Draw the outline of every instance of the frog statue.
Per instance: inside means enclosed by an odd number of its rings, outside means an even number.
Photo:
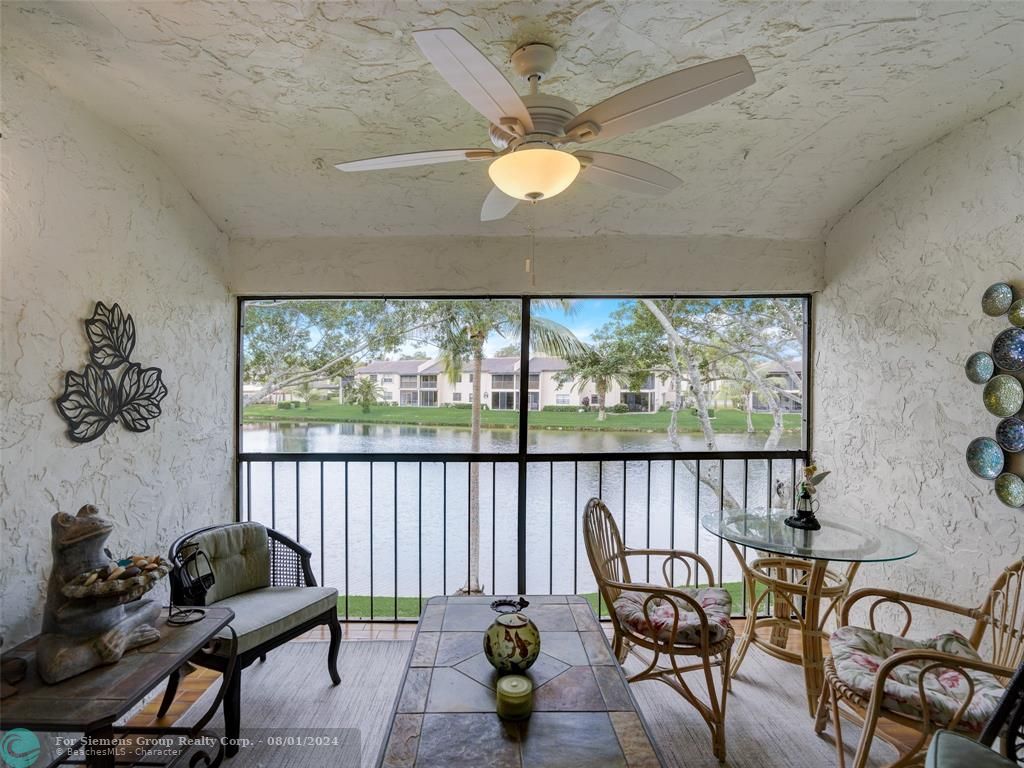
[[[95,505],[84,505],[75,516],[61,512],[51,518],[52,571],[49,579],[42,631],[37,648],[37,664],[40,677],[48,683],[56,683],[99,666],[117,662],[125,652],[158,640],[161,634],[154,626],[160,611],[159,603],[150,599],[125,602],[125,597],[116,593],[95,595],[77,599],[66,596],[64,586],[86,572],[107,566],[111,559],[103,547],[113,529],[113,523],[100,515]]]

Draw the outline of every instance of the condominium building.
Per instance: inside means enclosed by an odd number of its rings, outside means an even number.
[[[446,373],[442,362],[437,358],[390,361],[374,361],[356,370],[356,378],[371,378],[379,387],[381,401],[407,406],[437,407],[472,402],[473,375],[468,366],[457,376],[451,377]],[[534,357],[529,361],[528,408],[535,411],[549,405],[584,407],[584,403],[597,404],[596,387],[591,383],[579,388],[574,381],[559,382],[556,377],[568,367],[564,360],[551,357]],[[493,357],[482,361],[481,399],[488,408],[499,410],[519,410],[520,357]],[[671,399],[671,384],[650,376],[639,391],[626,391],[615,382],[606,393],[606,406],[623,403],[632,411],[651,412]]]

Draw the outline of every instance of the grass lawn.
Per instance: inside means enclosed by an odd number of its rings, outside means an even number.
[[[356,405],[340,405],[335,402],[319,401],[298,408],[280,409],[272,404],[251,405],[244,408],[242,420],[246,423],[275,422],[311,422],[470,427],[471,410],[440,407],[402,407],[374,406],[366,414]],[[667,412],[615,414],[610,412],[606,421],[598,422],[596,412],[539,412],[529,413],[530,429],[665,432],[671,415]],[[718,409],[712,422],[717,433],[741,433],[746,431],[746,414],[740,410]],[[483,410],[481,418],[482,426],[489,428],[516,428],[518,424],[518,411]],[[700,433],[700,427],[696,416],[688,409],[679,413],[678,431]],[[767,433],[773,422],[770,414],[754,413],[753,422],[756,431]],[[786,414],[783,419],[786,430],[800,429],[800,414]]]
[[[370,597],[351,595],[348,598],[348,616],[354,620],[370,618]],[[393,597],[375,596],[373,602],[373,617],[380,619],[395,618],[395,601]],[[421,612],[418,597],[398,597],[398,618],[417,618]],[[738,615],[743,605],[743,591],[742,582],[729,582],[722,585],[731,595],[734,615]],[[598,598],[596,593],[582,594],[588,601],[596,613],[598,609]],[[344,620],[345,614],[345,596],[339,596],[338,601],[339,616]],[[602,615],[607,615],[607,606],[602,603]],[[424,605],[429,596],[424,596]]]

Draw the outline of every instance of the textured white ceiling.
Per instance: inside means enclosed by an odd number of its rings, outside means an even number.
[[[819,240],[833,222],[913,152],[957,126],[1021,96],[1024,85],[1024,2],[713,2],[702,0],[519,2],[504,0],[354,2],[4,2],[6,55],[13,56],[164,157],[219,226],[233,236],[261,237],[396,234],[519,234],[534,222],[539,234],[710,234]],[[425,61],[409,32],[438,25],[456,27],[508,73],[507,57],[520,44],[539,40],[557,46],[560,60],[544,87],[584,108],[621,89],[707,59],[743,53],[751,60],[758,82],[734,97],[655,129],[593,145],[661,165],[684,179],[684,186],[662,199],[631,197],[579,182],[557,199],[519,208],[506,221],[480,224],[477,213],[489,186],[484,164],[457,164],[365,174],[342,174],[331,167],[335,162],[391,152],[487,145],[486,122],[459,99]]]

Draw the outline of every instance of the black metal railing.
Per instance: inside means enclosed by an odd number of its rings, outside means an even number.
[[[615,516],[627,546],[680,548],[698,552],[711,562],[717,578],[734,592],[734,613],[746,612],[747,596],[732,551],[701,528],[701,515],[724,507],[727,497],[740,506],[770,506],[775,479],[784,479],[793,488],[807,455],[804,451],[737,451],[712,453],[574,454],[482,454],[240,453],[238,460],[238,519],[260,521],[293,537],[313,552],[313,566],[321,584],[339,588],[339,612],[345,620],[414,621],[428,596],[452,593],[471,581],[471,475],[476,464],[479,484],[479,581],[487,593],[588,594],[603,614],[581,536],[580,520],[583,506],[592,495],[603,498]],[[645,579],[660,579],[660,565],[647,561]]]

